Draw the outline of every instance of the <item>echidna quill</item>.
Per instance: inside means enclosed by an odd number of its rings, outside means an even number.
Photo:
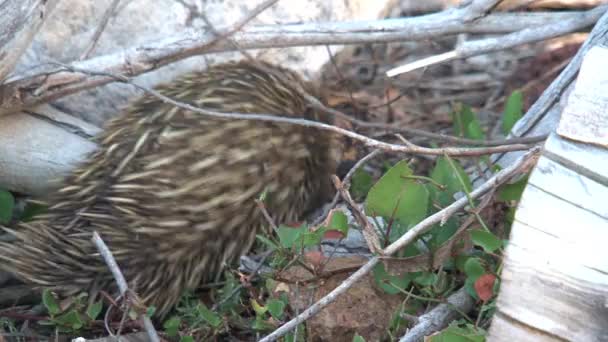
[[[277,222],[295,222],[333,191],[329,177],[336,169],[341,146],[337,137],[326,131],[288,124],[245,120],[222,120],[167,104],[153,95],[146,95],[133,103],[118,117],[110,121],[96,141],[100,148],[63,180],[61,188],[47,199],[49,210],[31,222],[20,224],[9,231],[17,237],[14,243],[0,243],[0,266],[27,283],[50,289],[63,296],[70,296],[85,292],[95,297],[100,290],[117,294],[114,278],[91,241],[92,231],[97,231],[110,248],[130,286],[148,306],[155,306],[158,318],[166,315],[186,289],[193,289],[216,276],[226,264],[233,262],[250,248],[260,230],[268,226],[254,200],[264,192],[268,193],[265,205]],[[261,113],[303,118],[330,123],[330,117],[311,109],[294,85],[298,84],[312,94],[314,90],[293,72],[263,62],[238,62],[214,66],[203,72],[192,73],[155,89],[160,93],[179,101],[221,112]]]

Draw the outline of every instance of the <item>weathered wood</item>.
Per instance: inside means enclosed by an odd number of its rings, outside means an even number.
[[[528,111],[521,120],[519,120],[513,128],[510,136],[515,137],[520,137],[545,135],[555,131],[560,119],[562,111],[566,106],[566,100],[574,87],[574,82],[584,56],[593,46],[608,46],[608,13],[605,13],[595,26],[590,35],[581,48],[561,74],[555,79]],[[497,163],[503,166],[509,165],[520,156],[523,152],[510,152],[501,154],[492,159]],[[483,178],[476,177],[475,181],[478,182]]]
[[[591,50],[586,57],[586,62],[582,67],[580,72],[583,77],[579,77],[577,89],[581,89],[584,91],[575,91],[569,96],[568,105],[563,112],[556,132],[563,137],[572,140],[608,147],[608,94],[600,91],[585,91],[585,89],[591,89],[598,84],[603,90],[607,81],[606,74],[602,72],[595,72],[594,69],[586,70],[590,68],[597,68],[606,62],[603,58],[607,57],[598,50]],[[580,103],[584,104],[579,106]]]
[[[600,130],[577,129],[575,135],[568,129],[561,131],[563,135],[579,141],[571,140],[554,133],[547,141],[544,152],[531,176],[518,208],[505,258],[497,310],[490,332],[490,340],[501,341],[525,340],[530,341],[608,341],[608,253],[608,205],[608,149],[602,147]],[[565,110],[564,124],[570,127],[579,126],[584,114],[593,113],[594,119],[606,114],[597,108],[608,108],[608,69],[604,67],[608,56],[608,48],[594,46],[586,55],[574,90],[570,93]],[[569,117],[568,112],[577,114]],[[593,142],[599,145],[579,142]]]

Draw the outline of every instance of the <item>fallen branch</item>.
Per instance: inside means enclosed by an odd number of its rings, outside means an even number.
[[[458,290],[449,296],[446,303],[438,305],[427,313],[419,317],[415,326],[408,331],[398,342],[416,342],[421,341],[427,336],[446,327],[450,322],[459,317],[460,313],[457,311],[464,312],[469,312],[473,307],[475,303],[474,299],[468,294],[464,287]]]

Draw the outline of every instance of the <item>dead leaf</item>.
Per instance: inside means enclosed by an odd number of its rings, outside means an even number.
[[[484,274],[477,279],[474,284],[475,291],[480,299],[485,302],[492,298],[494,295],[493,289],[496,278],[496,276],[489,274]]]

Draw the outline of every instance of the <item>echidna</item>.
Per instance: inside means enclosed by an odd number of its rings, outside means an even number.
[[[95,139],[100,148],[65,179],[61,188],[47,199],[49,210],[30,223],[22,223],[9,231],[17,237],[16,243],[0,243],[0,266],[26,282],[69,296],[85,292],[94,295],[101,290],[116,293],[115,281],[91,241],[92,231],[97,231],[110,248],[131,287],[147,305],[155,306],[157,315],[162,318],[176,303],[185,289],[192,289],[216,276],[226,264],[234,261],[251,247],[257,233],[267,224],[254,200],[266,192],[266,208],[277,222],[294,222],[331,192],[330,176],[336,169],[340,146],[337,138],[328,132],[289,124],[243,120],[228,120],[213,118],[166,103],[152,95],[145,95],[108,123],[100,136]],[[311,109],[294,83],[313,93],[314,89],[293,72],[262,62],[233,62],[211,67],[203,72],[191,73],[156,89],[163,95],[196,106],[223,112],[261,113],[303,118],[329,123],[331,118]]]

